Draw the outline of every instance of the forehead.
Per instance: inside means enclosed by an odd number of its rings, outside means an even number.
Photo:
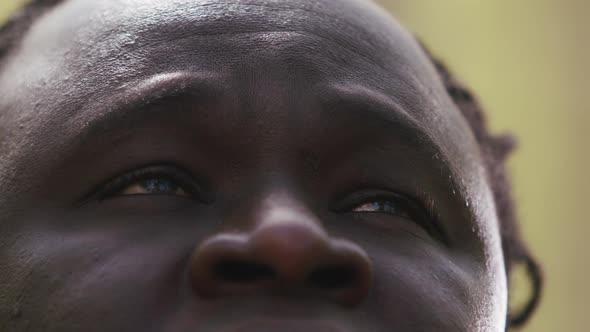
[[[237,66],[275,63],[281,66],[291,63],[307,70],[323,70],[324,74],[334,72],[332,76],[358,75],[370,71],[383,73],[369,82],[382,87],[395,86],[398,92],[432,93],[433,83],[438,83],[437,76],[409,33],[367,1],[190,1],[140,1],[134,0],[108,1],[69,0],[45,18],[39,21],[25,40],[19,58],[27,64],[40,64],[32,70],[47,69],[42,71],[59,70],[61,75],[67,68],[73,75],[82,72],[123,79],[140,74],[147,75],[168,70],[180,62],[189,70],[208,70],[213,65],[218,72],[220,67],[233,69],[232,64]],[[86,75],[88,80],[99,75]],[[439,83],[437,93],[442,92]],[[410,89],[401,89],[408,84]]]
[[[249,1],[141,0],[68,0],[35,23],[20,47],[4,68],[0,80],[0,87],[7,92],[0,100],[6,133],[14,140],[30,147],[45,141],[56,128],[63,130],[62,135],[51,142],[66,145],[69,131],[72,137],[107,110],[103,107],[118,95],[163,77],[195,77],[223,89],[233,91],[248,91],[260,100],[270,93],[296,100],[302,96],[318,99],[327,90],[350,94],[392,105],[426,137],[436,144],[446,165],[474,190],[484,187],[477,145],[464,119],[446,93],[433,67],[410,34],[395,21],[368,1],[330,0],[317,1],[253,0]]]
[[[185,0],[169,1],[107,0],[103,1],[69,0],[36,23],[23,42],[21,49],[4,71],[0,84],[18,96],[32,92],[46,104],[66,101],[74,109],[81,108],[74,102],[107,95],[131,82],[174,71],[195,72],[228,76],[264,76],[265,80],[283,81],[298,78],[306,81],[307,86],[357,83],[383,93],[431,131],[431,135],[445,136],[449,134],[447,126],[464,141],[469,132],[464,120],[446,94],[435,71],[410,34],[395,21],[368,1],[341,0],[337,1],[293,1],[277,0],[227,1]],[[61,111],[64,115],[67,111],[62,105]]]

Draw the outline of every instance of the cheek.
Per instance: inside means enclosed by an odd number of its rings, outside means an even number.
[[[486,275],[483,262],[471,261],[466,262],[459,259],[460,255],[451,253],[437,245],[426,243],[420,239],[373,239],[365,242],[365,246],[374,263],[374,281],[366,311],[372,315],[374,320],[387,321],[386,326],[411,331],[418,329],[426,331],[503,331],[503,321],[491,321],[488,312],[480,304],[499,300],[492,296],[491,287],[494,283]],[[486,328],[481,328],[481,321],[486,321]]]
[[[0,250],[2,269],[10,272],[0,274],[0,327],[9,326],[8,330],[79,331],[99,331],[166,330],[173,326],[184,326],[181,317],[188,317],[185,326],[205,326],[215,312],[205,306],[195,306],[194,297],[185,277],[189,256],[194,248],[206,234],[210,233],[214,224],[208,221],[217,218],[199,219],[174,217],[152,218],[88,220],[77,217],[78,227],[70,223],[24,223],[37,227],[21,236],[6,233],[2,243],[11,238],[10,245]],[[331,232],[354,241],[366,249],[373,262],[374,282],[369,297],[360,311],[350,315],[367,324],[367,330],[384,331],[503,331],[503,321],[489,321],[484,329],[478,328],[478,322],[485,320],[487,314],[478,303],[492,303],[497,300],[489,289],[493,283],[484,269],[485,264],[466,254],[452,253],[436,244],[404,234],[396,236],[369,231],[368,228],[335,223]]]
[[[14,314],[0,315],[0,326],[9,325],[20,331],[27,328],[51,331],[81,330],[86,331],[101,330],[136,330],[149,331],[167,323],[166,318],[183,300],[183,295],[189,290],[184,276],[188,258],[200,235],[198,230],[178,232],[173,227],[154,227],[150,229],[150,225],[166,225],[166,219],[147,222],[143,220],[127,221],[121,224],[134,225],[127,228],[113,226],[113,220],[108,220],[108,227],[99,228],[95,222],[89,227],[81,227],[77,230],[64,232],[46,229],[27,233],[2,257],[2,263],[9,262],[4,268],[13,273],[0,277],[0,285],[10,285],[5,289],[0,286],[2,294],[7,295],[0,304]]]

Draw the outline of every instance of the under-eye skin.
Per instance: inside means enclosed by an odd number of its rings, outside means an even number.
[[[133,170],[118,176],[108,181],[102,185],[90,195],[91,199],[103,201],[120,197],[130,196],[149,195],[174,196],[191,199],[200,200],[201,192],[200,187],[190,174],[175,166],[163,165],[158,166],[151,166]]]
[[[344,199],[336,208],[337,211],[343,213],[366,214],[372,214],[390,216],[403,219],[417,224],[425,230],[430,235],[434,238],[448,245],[448,237],[439,222],[436,218],[434,212],[427,209],[424,205],[412,198],[396,193],[380,190],[369,190],[365,191],[358,191]],[[398,221],[392,220],[391,222],[400,222]]]

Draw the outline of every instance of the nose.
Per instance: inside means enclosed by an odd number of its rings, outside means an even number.
[[[199,296],[206,298],[240,295],[250,295],[264,293],[291,296],[313,296],[331,300],[346,306],[358,305],[366,296],[370,288],[371,276],[371,265],[367,254],[356,244],[348,240],[331,238],[317,223],[294,220],[274,220],[260,224],[252,232],[239,234],[219,233],[205,240],[194,252],[191,258],[190,274],[193,288]]]

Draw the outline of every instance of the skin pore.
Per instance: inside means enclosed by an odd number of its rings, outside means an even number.
[[[368,1],[321,1],[67,0],[38,20],[3,67],[0,77],[0,261],[4,273],[0,274],[0,331],[505,331],[507,288],[497,217],[477,143],[463,116],[449,97],[432,64],[411,35],[395,21]]]

